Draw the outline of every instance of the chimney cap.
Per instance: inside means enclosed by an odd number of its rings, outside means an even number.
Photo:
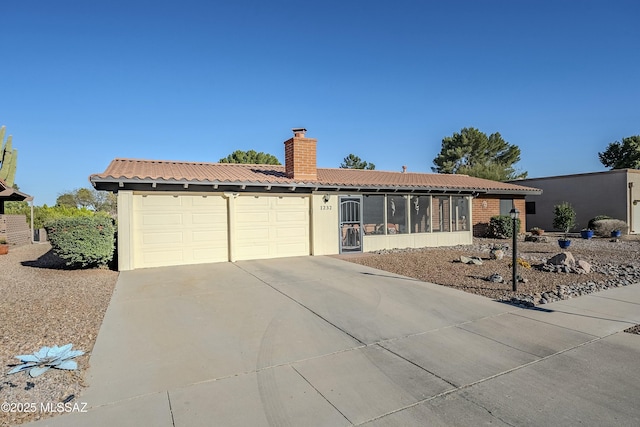
[[[294,136],[300,136],[304,137],[305,133],[308,130],[304,128],[292,128],[292,130],[294,134]]]

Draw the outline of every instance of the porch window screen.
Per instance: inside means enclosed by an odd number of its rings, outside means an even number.
[[[430,211],[430,196],[411,196],[409,207],[410,211],[410,217],[411,233],[422,233],[429,232]]]
[[[456,196],[452,196],[452,205],[454,210],[452,215],[453,221],[453,231],[464,231],[469,229],[469,207],[468,198],[464,197]]]
[[[407,233],[406,201],[405,197],[401,195],[387,195],[387,222],[386,226],[387,234],[398,234]]]
[[[434,232],[446,232],[450,231],[450,200],[448,196],[435,196],[432,201],[433,205],[432,222],[432,228]]]
[[[384,195],[365,195],[363,198],[363,229],[365,235],[380,234],[385,234],[384,217]]]

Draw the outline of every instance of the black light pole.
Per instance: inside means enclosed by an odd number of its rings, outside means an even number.
[[[517,235],[519,231],[517,228],[517,220],[519,216],[519,209],[514,208],[510,211],[510,215],[512,219],[512,233],[513,237],[512,260],[512,281],[513,285],[512,288],[514,292],[517,291],[517,281],[518,277],[517,272]]]

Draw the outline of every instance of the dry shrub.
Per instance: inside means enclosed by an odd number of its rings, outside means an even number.
[[[624,235],[626,232],[628,227],[625,222],[617,219],[604,219],[593,222],[595,235],[602,237],[609,237],[612,231],[616,230],[620,230]]]

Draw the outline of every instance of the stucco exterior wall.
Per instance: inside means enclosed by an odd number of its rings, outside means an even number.
[[[117,240],[118,262],[118,271],[127,271],[133,269],[133,255],[132,251],[133,247],[132,241],[133,237],[132,223],[133,209],[133,191],[119,191],[117,194],[117,203],[118,219],[117,223],[118,233]]]
[[[311,251],[312,255],[324,255],[337,254],[339,251],[339,206],[338,197],[335,193],[330,195],[326,193],[314,193],[311,199],[311,232],[312,240],[311,245],[312,249]],[[327,202],[323,201],[327,195]]]
[[[382,235],[364,236],[363,243],[363,251],[368,252],[385,249],[402,248],[415,248],[444,246],[467,245],[473,244],[472,231],[461,231],[459,232],[441,232],[391,235]]]
[[[526,201],[535,203],[535,214],[527,214],[527,227],[538,227],[548,230],[553,230],[553,216],[554,206],[566,201],[572,205],[576,212],[576,225],[574,230],[579,230],[586,227],[590,219],[598,215],[606,215],[628,222],[628,199],[627,170],[615,170],[606,172],[520,180],[514,182],[518,184],[542,189],[543,193],[539,196],[527,196]]]

